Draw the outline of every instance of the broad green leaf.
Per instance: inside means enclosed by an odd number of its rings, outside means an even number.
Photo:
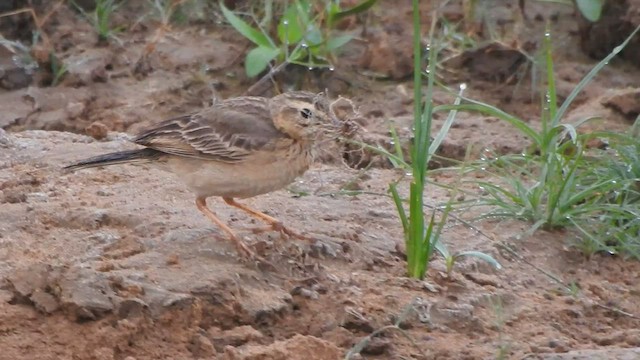
[[[230,23],[233,28],[245,37],[257,45],[261,47],[270,48],[275,48],[275,45],[272,40],[261,31],[252,27],[247,23],[233,13],[233,12],[226,8],[222,2],[220,2],[220,7],[225,18]]]
[[[347,35],[342,35],[331,38],[327,41],[327,45],[326,46],[327,50],[331,52],[343,46],[354,38],[353,37],[352,35],[346,34]]]
[[[280,50],[276,48],[266,47],[259,46],[251,50],[247,55],[245,61],[245,68],[247,76],[252,77],[257,75],[266,69],[270,61],[277,57],[280,52]]]
[[[576,4],[579,10],[584,17],[591,22],[597,22],[600,18],[603,6],[603,0],[576,0]]]
[[[302,18],[298,16],[298,8],[295,3],[289,6],[283,14],[277,27],[277,31],[279,40],[286,45],[297,44],[302,39],[306,25],[302,23]]]
[[[312,25],[307,28],[307,30],[304,34],[304,39],[310,48],[312,48],[317,47],[323,43],[323,38],[321,30],[316,26]]]

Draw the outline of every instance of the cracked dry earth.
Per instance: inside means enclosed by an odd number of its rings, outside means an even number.
[[[402,234],[391,202],[383,194],[389,181],[398,177],[397,171],[377,169],[363,173],[340,165],[318,164],[289,188],[245,201],[321,241],[322,246],[282,240],[274,234],[242,234],[278,268],[265,270],[237,258],[231,243],[196,210],[192,197],[171,175],[147,166],[120,166],[66,173],[60,167],[82,157],[130,147],[121,135],[100,143],[86,136],[54,131],[27,131],[18,133],[0,133],[0,276],[3,280],[0,292],[0,359],[338,359],[367,334],[392,323],[408,309],[400,324],[412,341],[394,332],[384,333],[366,345],[360,357],[375,359],[470,359],[493,358],[503,346],[513,358],[565,359],[610,358],[619,350],[625,359],[636,350],[611,348],[640,346],[639,322],[599,306],[603,304],[638,312],[637,263],[603,257],[586,262],[562,247],[562,234],[544,234],[515,245],[530,261],[549,270],[573,275],[589,298],[573,298],[532,268],[496,251],[490,242],[464,227],[447,232],[457,249],[479,249],[494,254],[506,268],[498,272],[482,264],[464,262],[450,278],[444,274],[442,261],[436,259],[426,282],[404,278],[404,263],[394,247]],[[501,240],[522,229],[522,223],[479,223],[481,230]],[[235,227],[250,226],[252,221],[212,198],[209,205]],[[345,183],[356,183],[371,194],[348,197],[337,192]],[[606,347],[606,353],[572,353],[554,353]],[[431,202],[447,197],[437,192]]]

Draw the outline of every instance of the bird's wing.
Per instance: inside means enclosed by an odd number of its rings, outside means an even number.
[[[273,124],[266,102],[262,103],[260,98],[254,98],[253,101],[238,104],[226,101],[216,104],[202,112],[167,120],[148,130],[138,135],[133,141],[137,144],[169,154],[180,156],[233,163],[242,161],[253,152],[271,146],[279,139],[288,137],[283,133],[277,130]]]

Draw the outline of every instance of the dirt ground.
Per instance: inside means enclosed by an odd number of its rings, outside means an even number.
[[[169,174],[149,166],[119,166],[68,173],[60,168],[84,157],[132,147],[126,138],[148,124],[206,107],[214,96],[224,98],[243,94],[256,80],[245,78],[242,60],[249,44],[230,27],[198,19],[166,29],[158,36],[159,23],[150,20],[138,21],[143,1],[132,1],[116,14],[115,23],[131,25],[108,45],[98,45],[92,28],[81,16],[63,5],[43,28],[68,68],[68,74],[53,88],[46,76],[24,74],[18,69],[0,72],[0,259],[0,359],[91,359],[102,360],[183,359],[310,360],[339,359],[372,332],[399,321],[404,334],[391,329],[372,339],[354,359],[640,359],[640,263],[600,253],[588,259],[572,247],[570,233],[541,231],[528,238],[519,239],[527,224],[500,220],[475,221],[472,229],[452,221],[443,238],[451,250],[479,250],[493,255],[504,267],[500,270],[466,259],[448,277],[442,259],[436,257],[424,282],[405,277],[404,261],[397,245],[402,242],[402,230],[392,202],[386,195],[388,183],[403,176],[384,159],[371,155],[340,162],[341,153],[320,162],[286,189],[244,201],[320,241],[314,244],[280,239],[276,234],[244,234],[255,249],[279,267],[275,271],[241,261],[223,234],[196,210],[193,195]],[[365,32],[360,18],[344,26],[359,36],[344,49],[335,70],[302,74],[304,87],[350,98],[358,105],[368,142],[390,145],[389,124],[394,123],[404,147],[409,142],[412,117],[410,1],[381,1],[369,13]],[[559,97],[564,98],[596,62],[579,49],[579,24],[570,8],[544,3],[525,3],[526,21],[511,2],[492,1],[496,8],[489,18],[506,44],[538,49],[546,18],[552,21]],[[468,97],[485,101],[536,124],[540,106],[535,85],[527,75],[515,80],[521,68],[504,74],[502,64],[514,56],[513,50],[502,57],[491,52],[477,52],[443,72],[443,79],[453,88],[465,81]],[[637,99],[640,70],[630,62],[613,61],[578,98],[566,121],[601,115],[592,127],[624,130],[640,112]],[[507,124],[475,114],[460,114],[440,153],[459,160],[471,143],[476,154],[487,148],[502,153],[523,151],[525,139]],[[253,221],[213,198],[208,204],[235,229],[253,225]],[[0,32],[8,38],[16,26],[29,26],[29,17],[0,17]],[[432,186],[427,201],[432,206],[448,200],[449,192]],[[569,293],[544,273],[579,286],[578,296]],[[461,14],[460,4],[453,3],[442,11],[452,20]],[[433,180],[445,183],[456,182],[456,174],[439,173]],[[284,88],[301,80],[292,72],[280,79]],[[437,103],[451,102],[452,96],[441,89],[434,95]],[[7,68],[15,58],[0,51],[0,63]],[[517,255],[498,250],[498,242],[510,243]],[[149,57],[141,57],[150,42],[156,45]],[[346,195],[344,189],[361,190],[358,195]],[[426,6],[422,15],[427,25],[430,14]],[[406,193],[407,181],[398,186]]]

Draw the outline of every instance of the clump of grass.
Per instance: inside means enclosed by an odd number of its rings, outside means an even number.
[[[552,60],[550,31],[546,30],[544,42],[547,87],[543,101],[541,115],[541,129],[537,130],[519,118],[487,104],[468,99],[460,105],[444,105],[437,107],[436,111],[461,110],[479,112],[496,117],[511,124],[530,140],[532,144],[528,152],[521,154],[504,156],[482,160],[477,169],[489,170],[496,181],[473,181],[486,193],[477,204],[490,207],[485,217],[507,217],[529,221],[533,224],[525,234],[530,234],[539,229],[575,228],[594,252],[607,248],[604,244],[613,242],[618,246],[625,244],[631,239],[637,239],[640,229],[637,219],[639,213],[637,203],[630,200],[637,198],[636,189],[629,184],[630,179],[620,178],[620,172],[601,171],[602,167],[608,168],[610,164],[594,162],[587,149],[586,142],[594,134],[579,134],[577,129],[591,118],[582,119],[572,125],[563,121],[567,111],[579,93],[628,43],[640,29],[639,26],[627,39],[589,72],[572,91],[562,105],[558,106]],[[609,195],[614,193],[626,194],[622,197]],[[628,149],[625,154],[630,155],[634,149]],[[627,156],[628,160],[635,161],[632,156]]]
[[[449,214],[454,196],[443,209],[439,218],[436,215],[439,209],[433,209],[427,222],[425,211],[428,207],[424,202],[429,161],[446,136],[456,116],[456,111],[451,111],[435,138],[431,139],[431,132],[434,106],[432,97],[436,75],[437,47],[429,47],[428,52],[427,87],[423,103],[422,100],[422,52],[419,7],[419,0],[413,0],[414,94],[414,134],[410,153],[411,159],[409,164],[403,157],[402,149],[398,147],[399,140],[392,129],[396,146],[394,154],[384,151],[380,151],[388,157],[396,167],[401,167],[409,171],[412,178],[409,186],[408,213],[399,194],[396,183],[390,184],[389,188],[402,224],[407,256],[407,272],[409,276],[421,279],[425,277],[433,252],[437,251],[446,258],[448,272],[452,270],[457,259],[467,256],[474,256],[487,261],[499,268],[499,264],[490,256],[480,252],[470,251],[451,254],[440,238]],[[430,35],[432,40],[436,22],[434,13]],[[466,86],[462,85],[455,104],[459,104],[460,98]]]
[[[113,28],[111,25],[111,17],[121,4],[115,0],[96,0],[95,4],[95,8],[92,12],[88,13],[80,6],[73,2],[75,6],[91,24],[94,28],[97,34],[99,43],[107,43],[110,39],[115,38],[115,34],[122,30],[119,28]]]
[[[68,71],[67,65],[61,60],[53,53],[49,53],[49,59],[51,70],[53,77],[51,82],[51,86],[57,86],[66,74]]]

